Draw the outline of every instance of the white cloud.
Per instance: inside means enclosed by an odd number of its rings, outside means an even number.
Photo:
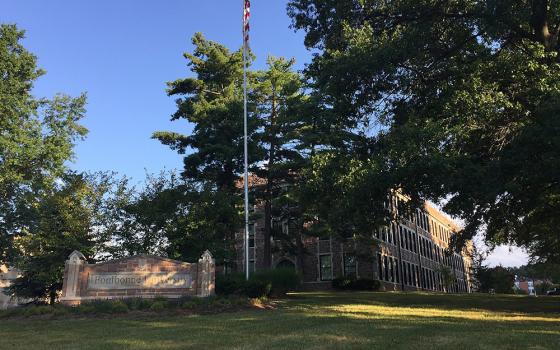
[[[493,267],[499,265],[506,267],[516,267],[527,264],[528,260],[528,255],[525,250],[514,246],[502,245],[496,247],[488,256],[484,264]]]

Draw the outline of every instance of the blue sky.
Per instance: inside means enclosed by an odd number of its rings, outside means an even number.
[[[209,39],[217,41],[234,50],[239,48],[242,40],[241,27],[243,0],[208,0],[204,1],[182,0],[159,1],[105,0],[88,1],[0,0],[0,23],[15,23],[26,32],[25,47],[38,56],[38,64],[48,73],[39,79],[34,90],[35,95],[49,97],[60,91],[74,96],[85,91],[88,95],[87,118],[82,122],[89,130],[88,138],[76,146],[77,159],[70,167],[79,170],[113,170],[139,181],[144,180],[145,168],[149,172],[158,172],[163,169],[182,169],[182,160],[180,156],[150,137],[155,130],[171,130],[188,133],[191,127],[184,121],[170,122],[169,117],[175,110],[174,99],[165,95],[165,82],[190,75],[181,53],[192,50],[191,37],[196,32],[203,32]],[[257,56],[256,68],[264,67],[267,55],[283,55],[295,58],[299,70],[310,60],[310,54],[303,45],[303,33],[296,33],[289,28],[290,20],[286,13],[286,1],[255,1],[252,5],[251,32],[251,47]]]
[[[0,0],[0,23],[15,23],[26,32],[25,47],[38,56],[39,66],[48,72],[37,81],[34,92],[37,96],[50,97],[59,92],[76,95],[86,91],[88,95],[87,117],[82,123],[90,130],[87,139],[76,146],[76,161],[69,166],[80,171],[112,170],[132,178],[136,182],[142,181],[146,171],[151,173],[166,169],[182,169],[182,160],[180,156],[150,137],[154,131],[167,130],[188,133],[192,128],[184,121],[170,123],[169,117],[175,110],[174,99],[165,95],[166,82],[190,75],[182,52],[193,50],[190,39],[195,32],[203,32],[209,39],[217,41],[234,50],[239,48],[242,40],[241,30],[242,0],[172,0],[160,1],[104,0],[86,1]],[[284,56],[296,58],[296,67],[301,70],[312,56],[303,45],[304,33],[291,30],[285,0],[253,0],[251,11],[251,47],[257,57],[255,68],[263,68],[268,55]],[[489,265],[515,266],[526,262],[526,255],[516,248],[511,254],[507,247],[502,247],[489,257]]]

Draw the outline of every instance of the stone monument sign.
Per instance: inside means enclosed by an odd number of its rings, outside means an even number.
[[[76,305],[83,301],[100,299],[135,298],[151,298],[159,296],[170,298],[177,298],[185,296],[205,297],[214,294],[215,278],[215,263],[210,252],[206,251],[197,263],[188,263],[156,256],[140,255],[94,264],[88,264],[80,252],[74,251],[66,262],[64,276],[61,303]]]

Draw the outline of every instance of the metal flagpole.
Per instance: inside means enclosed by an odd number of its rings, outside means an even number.
[[[249,203],[248,194],[248,152],[247,129],[247,97],[246,74],[246,53],[247,49],[246,36],[247,27],[246,24],[248,20],[246,4],[246,0],[243,0],[243,81],[244,103],[244,188],[245,234],[245,271],[246,279],[249,280],[249,211],[248,207]]]

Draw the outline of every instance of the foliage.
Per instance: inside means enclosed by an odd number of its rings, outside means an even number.
[[[498,266],[493,268],[483,267],[477,270],[475,278],[476,277],[479,283],[479,292],[488,292],[493,291],[500,294],[513,294],[514,279],[514,275],[510,273],[507,269],[500,266]]]
[[[236,294],[242,291],[243,287],[245,283],[245,278],[244,274],[240,273],[233,273],[229,274],[216,274],[215,287],[216,294],[221,295],[227,295]]]
[[[443,285],[445,286],[446,290],[449,290],[455,281],[455,277],[450,267],[443,264],[440,264],[438,271],[441,277]]]
[[[272,288],[271,282],[254,278],[251,278],[245,282],[242,290],[243,294],[251,298],[258,298],[270,295]]]
[[[269,56],[267,60],[267,70],[255,72],[255,84],[250,97],[255,106],[254,117],[258,119],[259,123],[255,137],[262,153],[262,157],[251,153],[252,162],[262,162],[262,166],[256,166],[253,171],[256,176],[262,180],[262,184],[258,183],[252,186],[252,194],[257,203],[263,207],[264,211],[263,244],[263,267],[271,268],[272,256],[271,239],[273,235],[277,241],[283,239],[291,243],[294,237],[286,237],[272,227],[273,218],[280,223],[279,214],[283,208],[281,202],[277,200],[285,191],[286,185],[293,186],[298,174],[302,156],[295,147],[298,141],[298,133],[293,129],[302,122],[294,110],[300,104],[303,97],[301,76],[292,69],[295,61]]]
[[[324,107],[344,121],[342,125],[354,125],[354,134],[364,136],[346,142],[348,152],[334,152],[327,156],[326,168],[336,170],[327,180],[350,187],[338,200],[343,211],[354,212],[345,222],[368,235],[369,223],[361,221],[371,210],[369,203],[382,203],[389,189],[398,189],[411,196],[416,206],[425,198],[437,202],[443,200],[444,211],[465,221],[465,228],[456,243],[456,249],[482,229],[488,244],[512,243],[527,248],[534,259],[556,261],[560,259],[559,239],[557,233],[560,189],[557,172],[560,160],[558,113],[560,109],[560,47],[558,36],[560,25],[560,2],[556,0],[490,2],[409,0],[391,2],[360,0],[292,0],[287,7],[295,28],[306,31],[305,44],[318,53],[305,71],[314,88],[328,103]]]
[[[168,305],[167,302],[163,301],[155,301],[150,307],[149,311],[160,312],[166,309]]]
[[[270,293],[265,295],[281,296],[285,294],[290,291],[295,291],[299,287],[300,283],[300,277],[294,269],[284,268],[278,268],[276,269],[264,270],[256,272],[252,275],[250,279],[270,284]]]
[[[51,191],[43,193],[32,213],[33,230],[22,232],[14,243],[14,249],[18,254],[17,267],[22,270],[22,275],[18,277],[10,288],[11,292],[19,297],[38,299],[49,298],[50,302],[54,303],[58,292],[62,287],[62,280],[64,269],[64,263],[70,254],[75,250],[82,252],[88,259],[93,259],[98,249],[105,243],[103,234],[96,228],[100,222],[99,217],[104,196],[109,189],[108,178],[101,176],[66,173]]]
[[[511,268],[507,268],[511,273],[520,277],[535,279],[548,280],[553,283],[560,284],[560,267],[558,264],[546,263],[531,263],[519,267]]]
[[[35,98],[31,93],[34,83],[45,72],[36,66],[37,58],[23,47],[21,43],[25,34],[14,25],[0,24],[0,106],[0,199],[0,260],[10,262],[18,259],[12,243],[19,237],[35,229],[35,208],[40,200],[55,186],[56,180],[66,172],[65,163],[74,157],[73,149],[74,143],[85,136],[88,131],[78,122],[84,117],[86,99],[84,94],[76,98],[57,94],[53,99]]]
[[[177,96],[177,110],[171,117],[172,122],[183,119],[195,125],[190,135],[184,135],[173,132],[154,132],[153,137],[181,154],[189,153],[184,158],[184,167],[183,176],[191,191],[189,200],[196,202],[182,224],[188,232],[181,232],[170,239],[170,256],[180,256],[185,254],[190,245],[202,242],[214,242],[221,245],[222,254],[218,254],[217,261],[220,263],[233,261],[234,241],[235,232],[241,227],[241,209],[242,204],[238,179],[243,170],[243,94],[242,85],[243,69],[242,50],[231,52],[223,45],[206,39],[201,33],[196,33],[191,40],[195,48],[193,52],[184,54],[194,77],[168,82],[168,96]],[[249,131],[250,139],[249,145],[251,154],[257,154],[256,143],[251,139],[257,124],[255,119],[250,117]],[[253,80],[249,74],[249,85]]]
[[[221,295],[243,294],[253,298],[258,298],[264,296],[284,296],[287,292],[296,290],[300,284],[300,278],[295,270],[286,268],[277,268],[279,269],[264,270],[253,273],[247,281],[242,273],[237,273],[222,275],[220,274],[216,276],[216,294]]]

